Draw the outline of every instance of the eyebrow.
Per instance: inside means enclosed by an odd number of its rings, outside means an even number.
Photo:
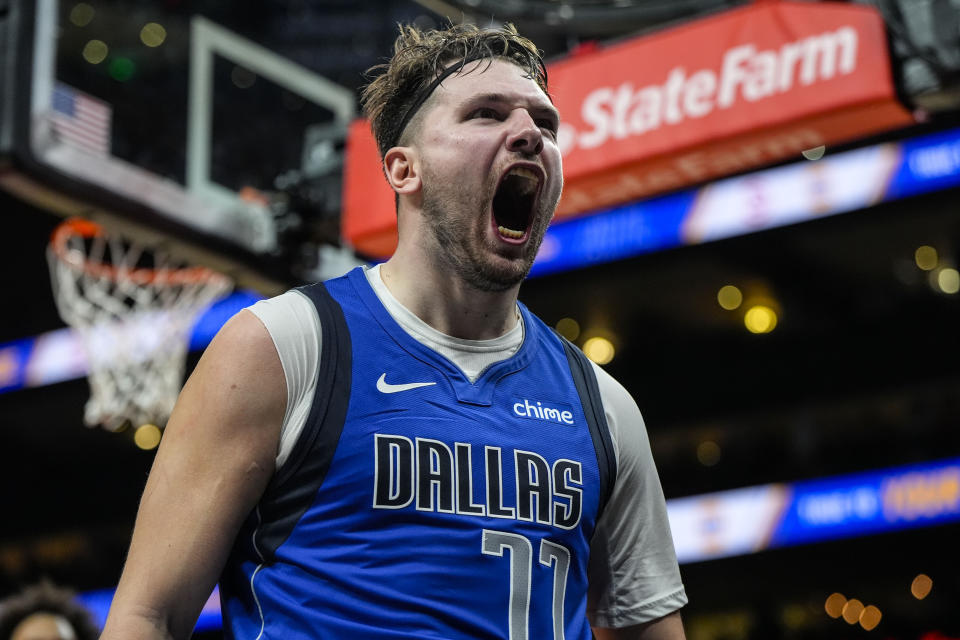
[[[462,103],[465,105],[472,105],[482,103],[512,104],[518,99],[502,93],[486,93],[469,97]],[[551,105],[547,104],[529,104],[525,107],[531,114],[542,117],[545,116],[550,118],[559,124],[560,116],[559,111]]]

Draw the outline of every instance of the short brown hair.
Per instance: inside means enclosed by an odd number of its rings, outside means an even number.
[[[431,84],[443,75],[448,66],[459,61],[460,70],[466,63],[476,60],[506,59],[516,64],[547,94],[547,72],[540,53],[532,41],[520,35],[511,23],[497,29],[483,29],[471,24],[452,25],[444,29],[422,31],[413,25],[398,25],[400,32],[394,44],[394,54],[388,63],[372,67],[367,73],[376,76],[363,90],[362,101],[364,114],[370,121],[381,157],[399,141],[414,113],[431,92]]]

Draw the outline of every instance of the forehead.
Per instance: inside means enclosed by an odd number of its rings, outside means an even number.
[[[75,640],[76,636],[69,622],[61,616],[43,612],[39,612],[30,615],[18,624],[10,638],[14,640]]]
[[[553,106],[548,97],[533,79],[527,75],[526,71],[514,63],[500,59],[475,61],[467,64],[462,72],[456,73],[445,79],[434,93],[437,105],[444,104],[454,107],[482,96],[495,94],[521,106],[529,106],[554,111]]]

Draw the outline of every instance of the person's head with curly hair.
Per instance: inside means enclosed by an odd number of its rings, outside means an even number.
[[[74,601],[74,595],[71,591],[56,587],[48,583],[43,583],[26,588],[21,592],[0,602],[0,640],[97,640],[98,631],[89,612]]]

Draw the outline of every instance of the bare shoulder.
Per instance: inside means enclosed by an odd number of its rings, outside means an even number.
[[[244,366],[268,366],[275,362],[279,366],[279,359],[272,338],[264,325],[258,317],[248,310],[242,310],[228,320],[214,338],[204,353],[201,363],[207,364],[207,366],[226,363]],[[283,369],[277,369],[281,374]]]
[[[210,343],[184,387],[168,425],[166,436],[177,438],[178,432],[186,430],[235,435],[249,430],[252,440],[249,444],[268,448],[273,456],[286,406],[286,384],[281,363],[271,336],[260,320],[253,314],[244,309],[229,320]]]

